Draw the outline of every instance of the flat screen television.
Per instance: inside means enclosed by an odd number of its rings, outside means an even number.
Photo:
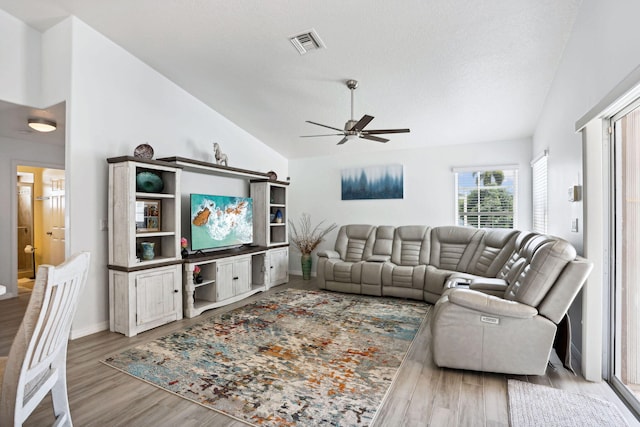
[[[218,249],[242,246],[253,242],[253,206],[252,199],[248,197],[237,197],[201,194],[190,194],[191,249],[195,251],[199,250]]]

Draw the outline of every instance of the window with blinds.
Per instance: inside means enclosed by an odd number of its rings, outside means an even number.
[[[454,169],[457,207],[456,224],[480,228],[517,228],[516,206],[517,206],[518,171],[515,166],[501,167],[463,169]]]
[[[548,154],[546,151],[531,163],[532,169],[532,230],[541,233],[547,233],[548,216],[547,167],[547,162]]]

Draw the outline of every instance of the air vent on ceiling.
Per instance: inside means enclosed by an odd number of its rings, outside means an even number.
[[[303,55],[308,52],[312,50],[316,50],[326,48],[326,47],[315,30],[312,29],[303,33],[290,37],[291,42],[301,55]]]

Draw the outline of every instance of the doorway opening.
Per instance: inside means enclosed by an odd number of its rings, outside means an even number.
[[[64,170],[18,165],[17,170],[17,278],[18,294],[30,292],[33,287],[37,267],[42,264],[48,264],[57,265],[64,261],[65,247],[65,181]]]

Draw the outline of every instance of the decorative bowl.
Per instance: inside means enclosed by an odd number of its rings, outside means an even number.
[[[164,184],[161,177],[151,172],[144,171],[136,174],[136,187],[137,191],[141,192],[154,193],[158,193],[162,191]]]
[[[153,149],[150,145],[145,143],[146,144],[141,144],[136,147],[134,151],[134,157],[146,159],[152,159],[154,154],[154,150]]]

